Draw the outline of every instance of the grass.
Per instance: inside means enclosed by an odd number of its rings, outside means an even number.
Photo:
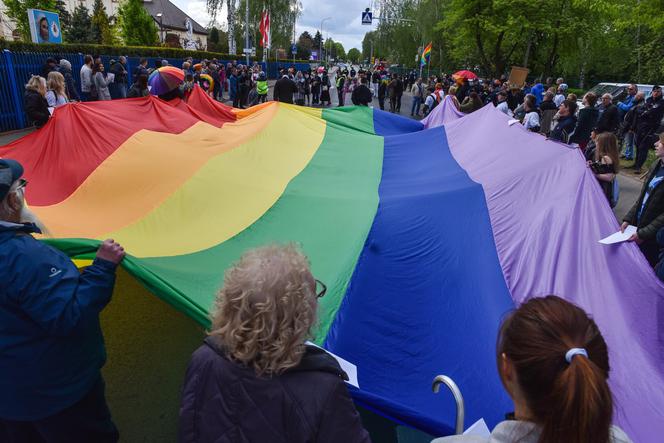
[[[644,165],[642,168],[643,173],[644,172],[648,171],[650,167],[656,159],[655,151],[651,149],[648,153],[648,156]],[[621,159],[620,162],[620,166],[623,171],[625,167],[633,165],[634,161],[633,160],[629,160]],[[626,171],[630,171],[629,169]]]

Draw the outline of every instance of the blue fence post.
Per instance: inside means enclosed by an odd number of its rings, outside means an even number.
[[[5,60],[7,68],[7,72],[9,77],[9,82],[11,86],[12,95],[15,103],[15,115],[19,128],[26,128],[25,118],[20,105],[21,101],[21,97],[19,95],[19,89],[15,74],[12,54],[10,50],[4,48],[3,52],[3,56]]]

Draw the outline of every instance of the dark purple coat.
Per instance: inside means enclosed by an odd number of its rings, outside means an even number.
[[[187,371],[183,390],[179,424],[179,442],[184,443],[349,443],[370,443],[370,439],[363,427],[343,380],[348,378],[334,359],[322,350],[308,345],[301,364],[279,376],[269,378],[256,376],[253,370],[228,359],[222,346],[216,338],[208,337],[205,342],[193,355]]]

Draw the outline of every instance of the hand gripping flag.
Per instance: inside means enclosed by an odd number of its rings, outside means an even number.
[[[430,42],[423,50],[420,62],[422,66],[428,64],[430,58],[432,46],[432,42]]]

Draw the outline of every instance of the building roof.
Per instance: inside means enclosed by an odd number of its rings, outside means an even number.
[[[193,26],[193,33],[198,34],[207,34],[206,29],[185,13],[174,4],[168,0],[143,0],[144,7],[159,25],[160,21],[156,14],[162,13],[162,25],[164,29],[174,29],[186,31],[186,27],[185,22],[188,17],[191,21]]]

